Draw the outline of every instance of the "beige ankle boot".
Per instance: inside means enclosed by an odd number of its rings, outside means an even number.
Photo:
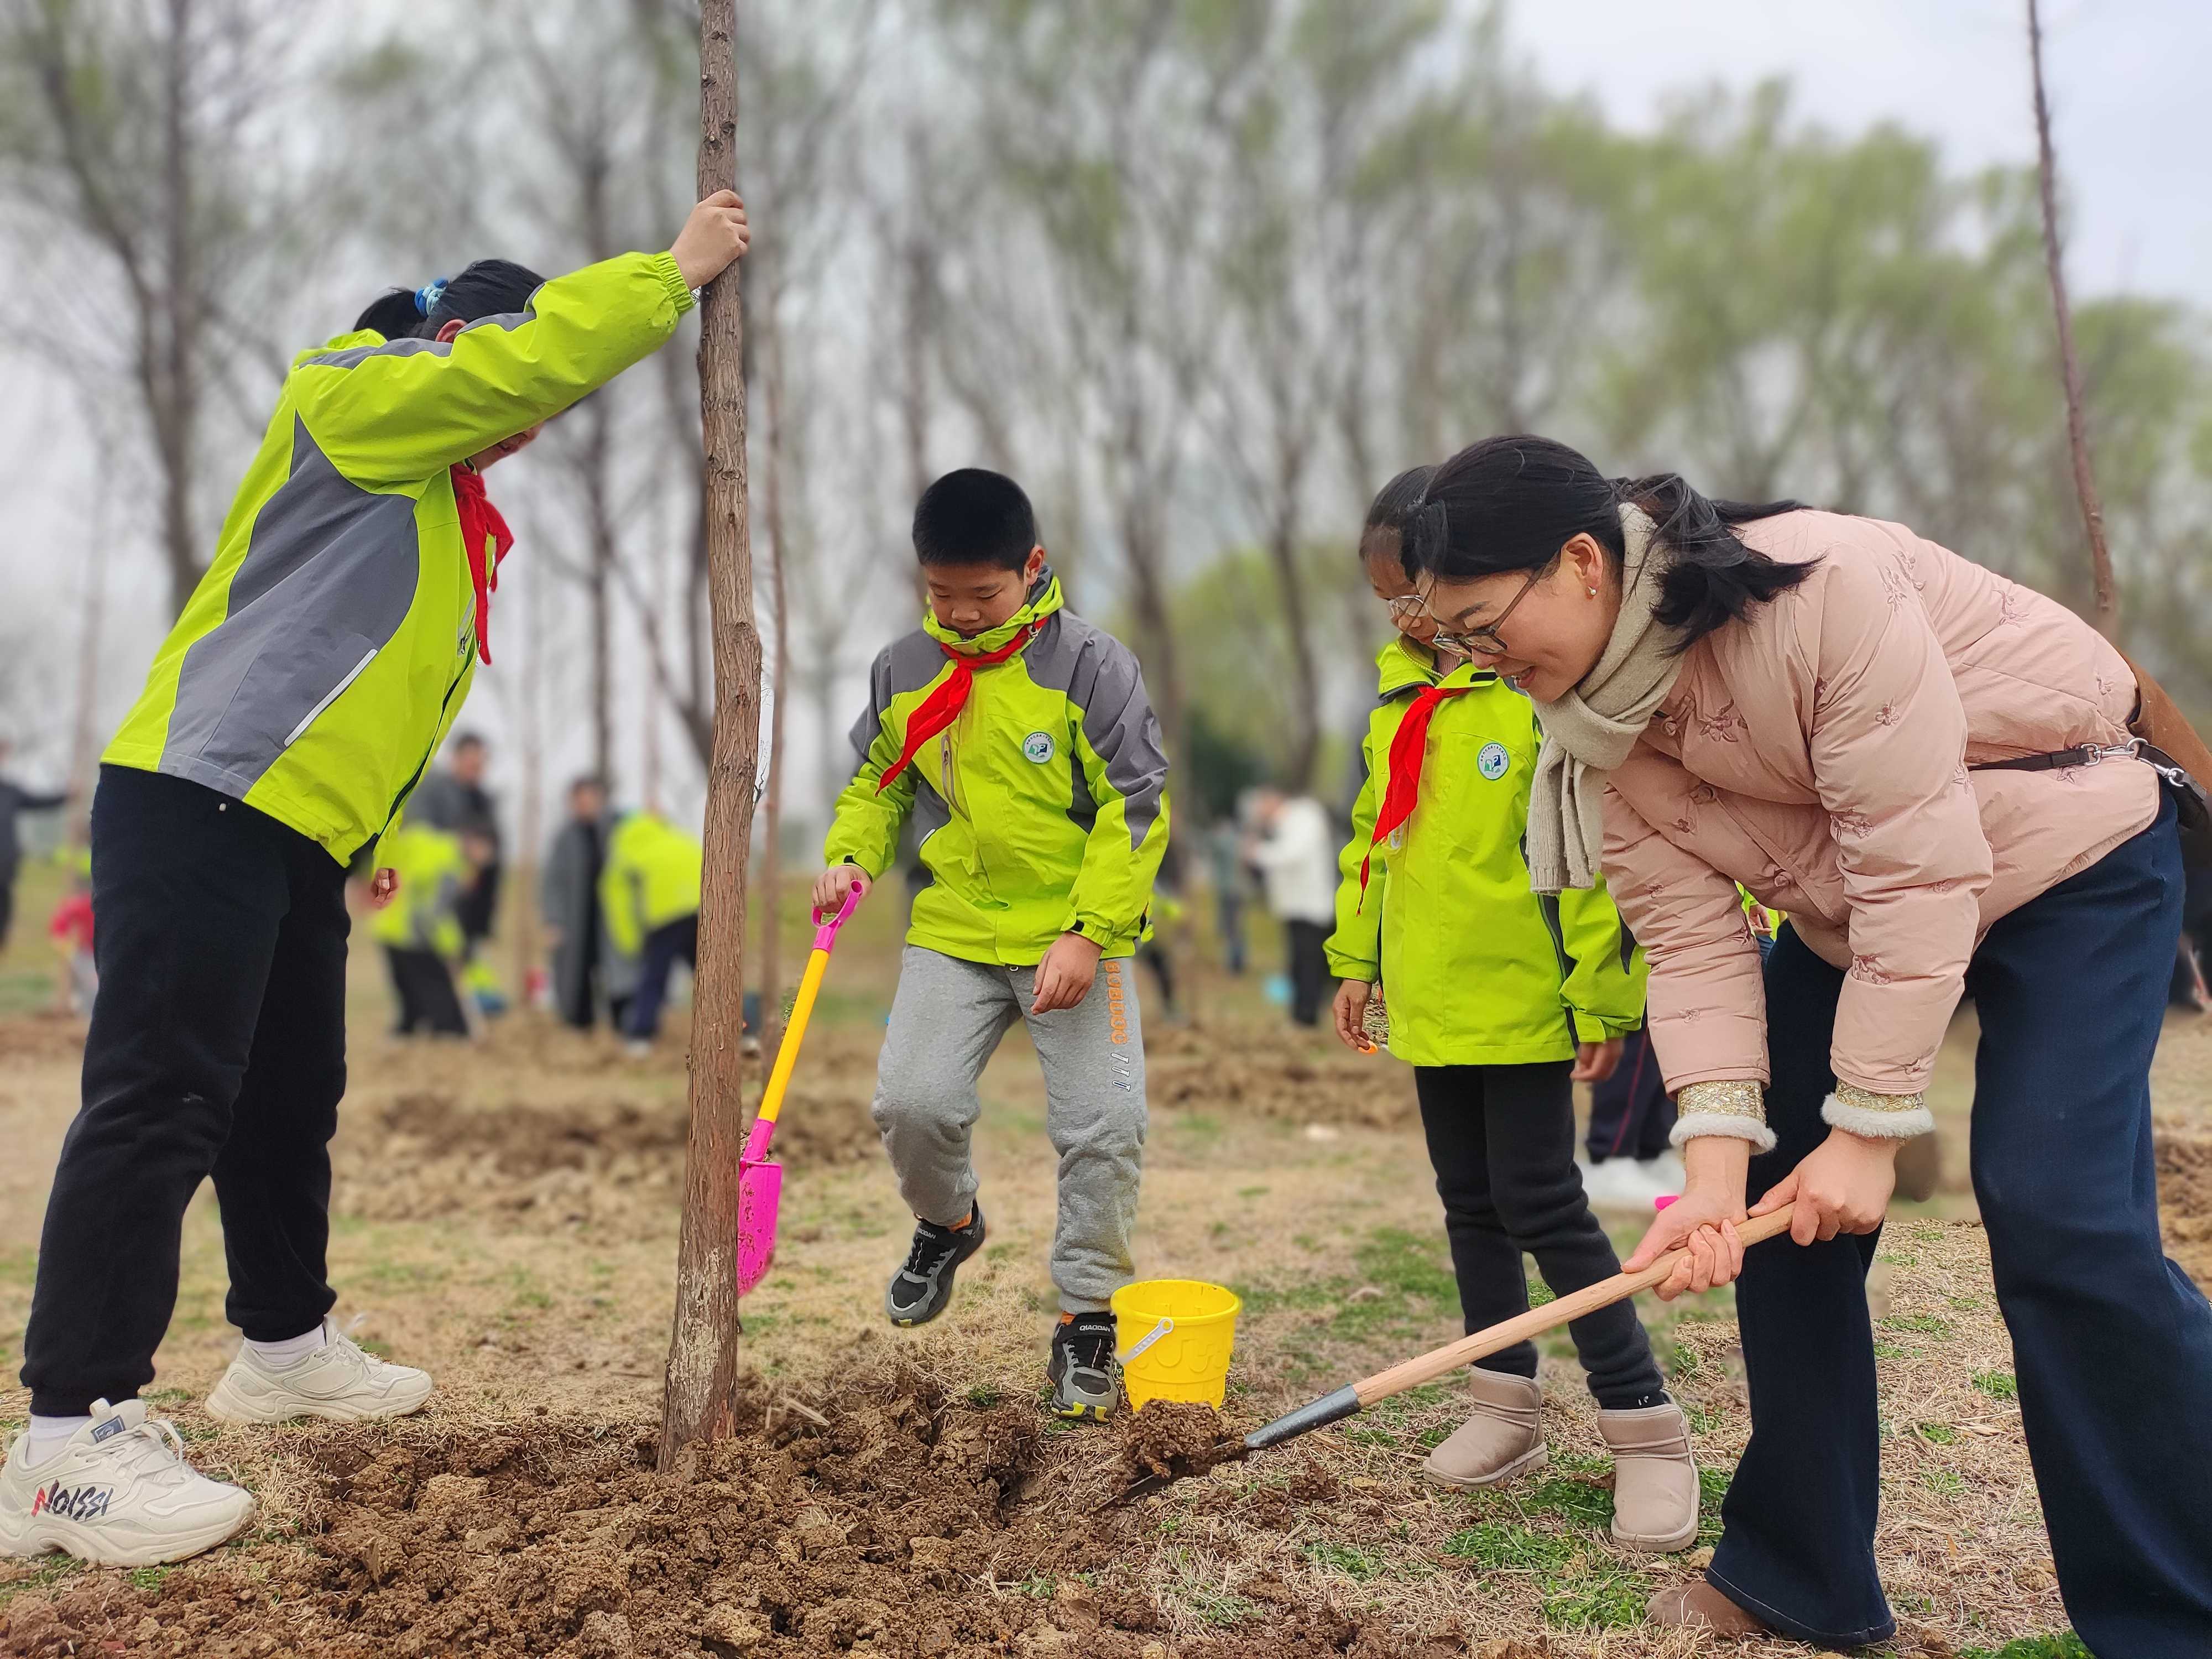
[[[1542,1390],[1535,1381],[1476,1367],[1469,1372],[1469,1389],[1476,1406],[1473,1416],[1430,1453],[1423,1472],[1434,1483],[1456,1491],[1486,1486],[1543,1465],[1548,1460],[1540,1427]]]
[[[1614,1455],[1614,1510],[1611,1534],[1623,1547],[1649,1553],[1671,1553],[1688,1548],[1698,1536],[1699,1484],[1690,1447],[1686,1421],[1679,1405],[1669,1403],[1647,1408],[1598,1412],[1599,1430]]]

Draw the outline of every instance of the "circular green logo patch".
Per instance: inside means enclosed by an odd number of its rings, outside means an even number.
[[[1486,781],[1497,781],[1505,774],[1510,765],[1509,751],[1500,744],[1493,741],[1486,744],[1478,753],[1478,769]]]
[[[1055,752],[1055,744],[1050,734],[1042,731],[1036,731],[1028,734],[1023,741],[1022,750],[1026,759],[1041,766],[1050,762]]]

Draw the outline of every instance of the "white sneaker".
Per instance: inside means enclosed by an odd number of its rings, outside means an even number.
[[[420,1409],[432,1391],[433,1381],[425,1370],[386,1363],[363,1352],[326,1317],[323,1325],[325,1344],[285,1367],[268,1365],[244,1345],[206,1401],[207,1411],[222,1420],[241,1423],[272,1424],[307,1416],[345,1422],[401,1416]]]
[[[1644,1165],[1627,1158],[1613,1158],[1596,1164],[1580,1167],[1585,1194],[1592,1207],[1638,1212],[1649,1216],[1655,1199],[1665,1192],[1679,1190],[1662,1187]]]
[[[102,1565],[141,1566],[179,1560],[214,1547],[245,1528],[255,1510],[255,1499],[243,1488],[209,1480],[188,1464],[181,1441],[168,1421],[149,1416],[143,1401],[134,1398],[112,1407],[104,1399],[94,1402],[91,1420],[35,1468],[27,1461],[28,1433],[18,1437],[0,1472],[0,1555],[33,1556],[55,1550]]]

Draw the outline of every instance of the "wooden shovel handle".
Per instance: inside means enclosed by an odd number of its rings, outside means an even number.
[[[1668,1252],[1637,1273],[1622,1273],[1374,1375],[1352,1385],[1362,1407],[1427,1382],[1662,1283],[1688,1254],[1686,1249]],[[1788,1231],[1791,1223],[1795,1203],[1736,1224],[1738,1236],[1746,1248]]]

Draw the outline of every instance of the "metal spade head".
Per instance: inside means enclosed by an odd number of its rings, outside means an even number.
[[[777,1221],[783,1177],[782,1166],[775,1161],[741,1161],[738,1220],[736,1277],[739,1297],[750,1294],[769,1271],[775,1254]]]

